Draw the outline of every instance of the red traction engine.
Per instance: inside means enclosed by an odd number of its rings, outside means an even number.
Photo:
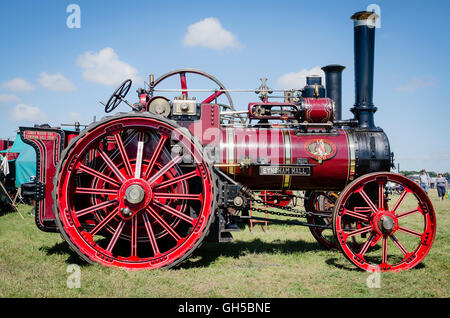
[[[40,230],[59,232],[69,246],[87,262],[129,269],[150,269],[175,266],[186,260],[203,241],[227,242],[232,239],[231,232],[241,229],[237,224],[255,220],[308,226],[316,239],[326,248],[339,248],[352,264],[366,271],[395,271],[409,269],[421,262],[430,250],[436,232],[436,216],[429,198],[419,186],[403,176],[389,172],[394,162],[386,133],[374,123],[373,85],[375,14],[371,12],[354,13],[355,92],[354,119],[341,120],[341,76],[344,66],[330,65],[322,68],[325,73],[326,88],[318,76],[309,76],[305,87],[295,90],[271,90],[264,81],[255,91],[260,101],[250,103],[247,110],[235,110],[230,93],[217,79],[206,73],[191,69],[175,70],[156,79],[151,74],[148,87],[137,90],[139,101],[133,105],[124,99],[131,87],[131,80],[126,80],[104,105],[108,114],[123,102],[133,109],[129,112],[112,115],[91,124],[81,131],[78,124],[73,131],[56,127],[20,127],[21,138],[36,149],[38,159],[36,180],[33,184],[36,203],[36,223]],[[193,96],[206,90],[187,88],[187,75],[203,77],[217,85],[201,103]],[[170,79],[179,78],[180,86],[175,89],[160,88]],[[394,183],[405,189],[398,195],[386,191]],[[294,197],[303,199],[297,205],[285,203]],[[169,93],[175,91],[182,95],[168,98]],[[271,194],[271,200],[265,200],[262,192]]]

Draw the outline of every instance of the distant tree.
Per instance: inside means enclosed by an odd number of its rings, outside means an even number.
[[[419,174],[419,171],[410,171],[406,170],[404,171],[400,171],[400,173],[406,176],[416,175]]]
[[[406,170],[402,171],[400,171],[400,174],[402,174],[406,176],[417,175],[421,174],[420,173],[420,171],[418,171],[410,170],[412,171]],[[438,177],[436,176],[439,174],[434,171],[427,171],[428,175],[431,177]],[[450,172],[447,172],[443,173],[444,178],[445,177],[450,178]]]

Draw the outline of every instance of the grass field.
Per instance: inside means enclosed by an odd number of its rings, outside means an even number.
[[[430,195],[437,214],[437,232],[433,247],[425,260],[414,269],[397,273],[381,273],[380,288],[369,288],[367,284],[369,273],[358,270],[338,251],[324,250],[311,235],[308,228],[282,225],[270,225],[267,233],[258,224],[251,233],[248,229],[234,234],[235,241],[226,244],[205,243],[180,267],[175,269],[131,272],[83,263],[68,247],[58,234],[42,232],[35,227],[33,216],[29,213],[32,207],[24,205],[20,206],[24,221],[16,211],[0,216],[0,297],[111,297],[196,298],[200,297],[251,298],[368,297],[449,297],[450,277],[450,200],[439,201],[435,190],[431,190]],[[68,288],[67,281],[71,274],[67,270],[72,263],[79,266],[81,275],[80,288]]]

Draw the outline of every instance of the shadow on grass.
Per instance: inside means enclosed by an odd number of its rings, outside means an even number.
[[[204,267],[208,266],[221,256],[236,258],[236,259],[248,253],[261,254],[289,254],[302,252],[326,250],[319,244],[314,242],[294,241],[285,241],[265,242],[259,239],[255,239],[251,241],[234,241],[230,243],[215,243],[205,242],[201,247],[197,249],[191,257],[201,257],[200,261],[191,261],[188,259],[182,263],[180,267],[185,269],[189,268]],[[76,264],[80,266],[90,266],[91,264],[81,259],[79,255],[68,246],[67,242],[60,242],[50,246],[44,246],[39,249],[49,255],[67,255],[65,262],[68,264]]]
[[[68,256],[65,261],[68,264],[75,264],[81,266],[88,266],[92,264],[90,264],[82,259],[81,259],[79,255],[69,247],[68,243],[64,241],[64,242],[57,243],[51,247],[47,246],[42,247],[38,250],[45,252],[48,256],[53,255],[66,255]]]
[[[201,247],[194,251],[193,255],[179,266],[176,267],[172,270],[207,267],[221,257],[229,257],[237,259],[248,254],[284,254],[286,255],[298,253],[305,253],[315,251],[323,251],[328,252],[320,244],[316,242],[294,241],[290,240],[286,241],[281,241],[265,242],[259,239],[254,239],[251,241],[241,241],[237,240],[229,243],[217,243],[205,242]],[[70,248],[67,242],[59,242],[52,246],[44,246],[39,249],[49,255],[67,255],[65,262],[68,264],[76,264],[80,266],[90,266],[92,265],[80,258],[78,254]],[[342,257],[329,257],[325,263],[336,268],[348,271],[361,271],[357,267],[352,264],[346,259],[344,255],[338,254]],[[411,270],[417,270],[425,268],[424,264],[420,263]],[[331,255],[336,256],[337,251],[328,251]],[[195,258],[201,258],[198,260],[192,260]]]
[[[1,202],[0,205],[0,216],[3,216],[8,214],[17,213],[13,208],[13,207],[8,204],[9,205],[3,205]]]
[[[335,258],[330,258],[325,262],[329,265],[336,267],[336,268],[348,271],[361,271],[361,269],[360,269],[351,263],[346,259],[344,255],[343,254],[341,259]],[[409,271],[413,271],[422,269],[426,267],[423,263],[420,263],[410,270],[409,268]],[[341,262],[347,262],[346,264],[342,264]]]
[[[313,251],[327,251],[320,244],[315,242],[295,241],[283,241],[265,242],[259,239],[255,239],[251,241],[234,241],[231,243],[213,243],[207,242],[194,252],[193,257],[201,257],[201,259],[197,261],[192,261],[188,260],[180,266],[184,269],[189,268],[204,267],[208,266],[220,257],[231,257],[236,259],[249,253],[254,254],[286,254],[303,253]]]

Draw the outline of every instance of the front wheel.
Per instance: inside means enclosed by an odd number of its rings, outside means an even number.
[[[399,174],[383,172],[364,175],[350,183],[340,194],[333,211],[333,231],[339,246],[344,255],[356,266],[367,271],[397,271],[411,269],[421,262],[430,250],[435,237],[436,229],[436,215],[430,200],[425,192],[413,181]],[[399,189],[403,189],[399,195],[389,194],[388,183],[394,183]],[[353,244],[356,239],[359,244]],[[348,227],[348,223],[354,226]]]
[[[147,113],[128,113],[105,118],[89,127],[73,140],[63,153],[55,175],[54,208],[57,224],[62,236],[81,257],[88,262],[128,269],[150,269],[175,266],[190,256],[206,236],[214,217],[215,201],[215,182],[209,166],[203,158],[201,146],[191,137],[189,133],[170,120]]]

